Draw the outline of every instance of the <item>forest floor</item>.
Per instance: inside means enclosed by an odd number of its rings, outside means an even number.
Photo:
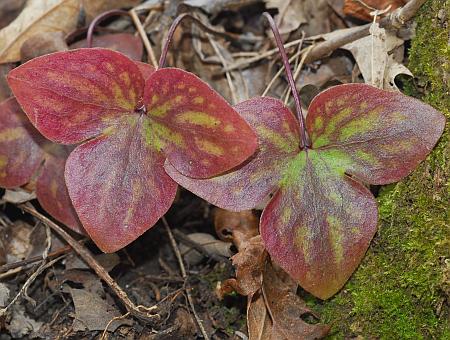
[[[48,216],[31,194],[34,188],[32,183],[19,190],[8,190],[0,202],[0,334],[0,340],[13,338],[78,339],[249,339],[249,327],[264,330],[267,314],[249,322],[247,297],[223,288],[237,275],[229,258],[239,250],[237,229],[253,235],[258,233],[259,210],[235,213],[218,209],[186,190],[179,189],[176,199],[165,218],[132,243],[116,253],[104,254],[86,237],[70,232],[104,269],[135,305],[152,308],[148,320],[138,319],[127,311],[123,297],[68,246],[65,239],[44,226],[43,220],[23,211],[23,204],[33,204],[42,216]],[[191,22],[183,23],[175,34],[166,64],[196,73],[232,104],[263,94],[284,100],[289,107],[295,108],[282,68],[271,33],[261,14],[267,10],[274,15],[286,42],[296,41],[288,48],[304,110],[318,92],[333,85],[353,82],[374,83],[376,79],[368,79],[374,67],[379,67],[383,75],[376,85],[387,90],[398,90],[423,100],[444,113],[450,120],[450,4],[445,0],[428,0],[411,22],[387,35],[390,40],[373,54],[367,47],[375,38],[368,31],[374,7],[379,10],[376,15],[386,18],[395,8],[403,6],[404,0],[328,0],[280,1],[273,0],[217,1],[192,0],[158,1],[119,0],[90,2],[80,0],[84,7],[77,15],[76,24],[64,38],[68,46],[85,44],[87,25],[99,14],[113,8],[134,8],[156,56],[160,55],[163,41],[174,18],[180,13],[189,12],[221,34],[207,33]],[[396,184],[370,187],[379,204],[379,228],[362,263],[341,291],[330,299],[323,301],[296,287],[298,297],[292,311],[301,322],[295,324],[299,331],[311,330],[306,340],[321,337],[332,339],[450,339],[450,262],[449,201],[450,167],[449,130],[448,124],[443,136],[428,158],[408,177]],[[121,41],[115,46],[105,45],[151,64],[150,51],[132,21],[127,16],[112,16],[99,24],[96,37],[114,33],[130,33],[138,40],[138,45]],[[15,21],[26,1],[6,1],[0,4],[0,30]],[[3,76],[16,64],[0,63],[0,99],[4,100],[11,95]],[[55,44],[28,47],[22,54],[40,55],[58,50]],[[358,37],[345,33],[346,29],[365,26],[367,32]],[[295,339],[293,330],[288,336],[272,333],[261,339]]]

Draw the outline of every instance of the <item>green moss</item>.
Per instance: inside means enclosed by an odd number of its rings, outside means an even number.
[[[407,178],[399,183],[383,187],[378,198],[380,210],[380,221],[379,230],[360,266],[341,292],[330,300],[323,302],[308,296],[308,304],[321,314],[323,321],[332,323],[333,327],[329,339],[341,339],[345,337],[360,336],[371,339],[450,339],[449,311],[446,302],[450,288],[445,280],[446,265],[449,261],[450,239],[448,203],[450,196],[450,165],[449,130],[448,125],[444,135],[431,155]],[[419,81],[414,85],[409,85],[407,90],[442,111],[450,121],[450,49],[449,45],[450,5],[447,0],[428,0],[418,15],[417,34],[412,43],[409,66]]]

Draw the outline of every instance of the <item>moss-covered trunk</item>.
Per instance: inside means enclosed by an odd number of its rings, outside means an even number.
[[[322,314],[323,320],[334,324],[330,337],[339,339],[358,336],[369,339],[450,339],[449,308],[450,245],[449,240],[450,165],[449,123],[438,145],[425,162],[412,174],[402,182],[382,188],[379,195],[380,217],[379,230],[362,264],[341,292],[329,301],[323,302],[316,300],[309,301],[315,310]],[[444,113],[449,121],[450,117],[450,2],[446,0],[428,0],[417,16],[417,33],[412,43],[409,66],[419,81],[407,87],[410,94],[418,96]]]

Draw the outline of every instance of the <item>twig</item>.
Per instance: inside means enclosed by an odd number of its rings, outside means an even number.
[[[263,92],[261,96],[263,97],[267,95],[268,92],[275,82],[276,80],[281,74],[284,70],[283,68],[280,68],[270,81],[267,86]],[[303,50],[301,50],[297,52],[289,59],[289,63],[291,63],[302,54],[303,54]]]
[[[52,265],[60,260],[66,256],[67,255],[61,255],[61,256],[47,263],[43,262],[33,274],[27,279],[25,283],[17,294],[9,304],[5,307],[1,309],[0,310],[0,317],[3,317],[11,306],[23,295],[25,296],[27,291],[29,287],[42,272],[46,269],[52,266]]]
[[[137,14],[135,10],[131,9],[129,13],[137,29],[146,49],[148,56],[148,61],[152,61],[151,62],[155,68],[158,68],[158,64],[152,47],[147,35]]]
[[[294,81],[296,81],[300,73],[302,68],[305,63],[306,58],[308,57],[309,53],[312,49],[315,46],[313,45],[307,48],[305,53],[303,54],[299,64],[296,67],[293,75]],[[285,104],[286,105],[288,101],[290,93],[291,93],[291,89],[292,88],[288,87],[284,102]]]
[[[22,204],[18,207],[37,218],[63,238],[74,250],[111,289],[122,302],[128,311],[134,316],[145,321],[154,321],[161,317],[157,314],[152,314],[157,311],[157,306],[148,307],[142,306],[137,306],[130,300],[128,296],[109,274],[96,260],[88,250],[69,235],[65,230],[45,216],[40,213],[30,204]]]
[[[168,234],[171,245],[179,263],[180,269],[183,279],[187,280],[187,275],[183,260],[179,249],[170,227],[165,217],[162,217],[162,221],[166,230]],[[202,322],[200,318],[196,312],[193,300],[190,291],[187,286],[185,290],[186,292],[186,296],[195,319],[200,330],[203,336],[207,340],[209,340],[209,337],[205,330]]]
[[[0,266],[0,273],[8,272],[9,271],[16,268],[25,266],[42,260],[42,256],[38,255],[30,258],[12,263],[7,264]],[[52,252],[48,254],[48,258],[53,258],[58,256],[69,252],[73,250],[70,246],[66,246]]]
[[[207,37],[210,43],[219,59],[225,69],[227,66],[227,62],[224,58],[217,44],[212,38],[211,34],[206,33]],[[237,104],[238,102],[235,87],[232,80],[231,75],[231,74],[229,71],[225,72],[227,81],[229,88],[230,88],[233,105]]]
[[[404,26],[407,22],[413,18],[419,9],[427,0],[410,0],[402,7],[395,10],[389,15],[380,20],[380,26],[387,29],[394,28],[398,29]]]
[[[115,321],[124,319],[130,315],[130,312],[128,312],[123,315],[117,316],[111,319],[108,323],[103,332],[101,338],[100,336],[100,340],[107,340],[108,337],[107,334],[109,326]]]
[[[348,43],[352,42],[369,35],[370,23],[365,25],[359,26],[359,29],[353,29],[347,34],[342,36],[338,39],[318,43],[310,52],[308,58],[306,58],[305,63],[309,63],[327,56],[335,50]],[[392,28],[398,29],[405,25],[407,21],[413,18],[417,11],[427,0],[411,0],[404,6],[394,11],[389,15],[380,20],[380,27],[389,29]],[[261,53],[257,56],[243,60],[238,61],[224,69],[224,72],[246,67],[258,61],[269,57],[278,52],[277,47],[268,51]],[[298,44],[300,39],[284,44],[284,47],[287,49]],[[317,40],[321,36],[307,38],[304,40]]]

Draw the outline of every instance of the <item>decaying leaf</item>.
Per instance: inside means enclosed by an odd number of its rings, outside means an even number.
[[[310,105],[305,123],[313,147],[300,151],[299,133],[293,116],[282,103],[273,99],[263,98],[252,99],[237,106],[238,111],[256,130],[260,139],[260,148],[254,157],[233,172],[206,180],[196,180],[181,175],[166,163],[166,170],[178,183],[221,208],[235,210],[252,208],[264,196],[278,188],[261,216],[260,229],[266,248],[272,259],[292,276],[306,290],[323,299],[330,297],[340,289],[360,262],[376,230],[377,220],[377,207],[373,196],[363,183],[382,185],[397,181],[409,174],[429,153],[442,133],[445,122],[443,115],[428,105],[399,93],[380,90],[365,84],[347,84],[333,87],[319,94]]]
[[[134,240],[153,225],[169,208],[175,196],[177,184],[164,172],[163,164],[166,158],[180,173],[194,177],[210,177],[224,172],[236,166],[253,154],[257,145],[256,136],[250,127],[229,104],[206,84],[194,75],[179,69],[167,68],[155,71],[149,66],[135,63],[120,53],[105,49],[95,48],[56,53],[36,58],[10,72],[8,79],[11,88],[33,124],[46,137],[56,142],[67,144],[83,143],[72,152],[67,160],[65,177],[70,197],[84,227],[94,241],[103,251],[114,252]]]
[[[255,216],[251,210],[246,210],[238,212],[231,211],[218,208],[214,208],[214,224],[216,233],[222,240],[234,243],[238,249],[238,250],[245,246],[245,243],[249,241],[253,237],[258,235],[259,219]]]
[[[247,308],[247,316],[249,335],[249,339],[274,340],[319,339],[328,334],[330,327],[322,324],[309,324],[301,318],[314,314],[296,294],[297,284],[290,279],[287,275],[278,269],[275,269],[271,263],[268,263],[264,272],[264,280],[262,289],[249,300]]]
[[[38,172],[39,174],[36,184],[36,195],[42,207],[54,217],[75,231],[83,233],[82,229],[69,198],[64,180],[64,167],[70,148],[65,146],[57,145],[46,140],[32,125],[14,98],[10,98],[0,104],[0,187],[9,188],[15,188],[27,184]]]
[[[352,53],[364,78],[365,82],[379,88],[386,89],[393,89],[398,90],[394,80],[398,74],[406,74],[412,76],[411,72],[404,66],[399,63],[403,60],[396,60],[396,53],[393,51],[403,46],[404,42],[393,33],[388,31],[383,28],[379,27],[378,23],[373,23],[370,30],[371,35],[357,40],[342,47]],[[403,59],[403,53],[401,53],[401,59]]]
[[[227,285],[229,285],[237,292],[242,295],[251,297],[261,288],[263,280],[263,274],[265,267],[267,256],[264,245],[260,235],[250,238],[245,244],[245,247],[241,248],[237,254],[232,257],[233,265],[236,269],[236,279],[231,279],[224,282],[222,290],[227,291]]]
[[[111,49],[115,51],[120,52],[127,56],[131,59],[138,61],[142,60],[143,50],[143,46],[141,38],[132,34],[128,33],[116,33],[114,34],[107,34],[93,37],[93,47],[99,47]],[[70,45],[71,49],[83,48],[87,47],[87,39],[84,39]]]
[[[64,33],[60,31],[56,32],[42,32],[31,36],[26,40],[25,40],[20,49],[21,61],[23,63],[32,59],[39,56],[59,51],[64,51],[69,49],[64,38]]]
[[[54,32],[61,31],[67,33],[76,27],[81,4],[79,0],[30,0],[17,18],[6,27],[0,31],[0,63],[15,62],[20,60],[20,49],[23,43],[30,37],[38,32]]]

